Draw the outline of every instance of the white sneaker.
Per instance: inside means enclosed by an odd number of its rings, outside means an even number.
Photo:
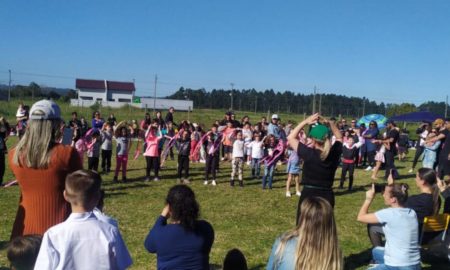
[[[369,166],[365,169],[365,171],[369,171],[373,169],[371,168],[373,167]]]
[[[161,180],[157,177],[156,177],[152,180],[155,181],[159,181]]]
[[[249,166],[251,165],[251,162],[249,161],[248,160],[246,164]]]
[[[290,192],[286,192],[286,197],[291,197],[291,193]]]
[[[301,196],[301,192],[297,191],[296,194],[299,198]]]
[[[212,183],[213,186],[216,186],[217,184],[215,180],[213,180]]]
[[[204,185],[208,185],[208,181],[206,179],[204,182]]]
[[[409,173],[413,173],[415,171],[411,168],[408,172]]]
[[[184,179],[183,182],[185,184],[190,184],[190,181],[188,179]]]

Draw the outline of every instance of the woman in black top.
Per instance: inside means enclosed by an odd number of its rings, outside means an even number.
[[[304,120],[292,131],[288,137],[288,143],[298,154],[303,161],[302,185],[304,186],[299,202],[297,212],[297,221],[299,220],[301,203],[306,198],[315,196],[325,198],[334,208],[334,194],[332,188],[336,170],[339,164],[340,158],[342,151],[342,136],[334,121],[330,121],[323,118],[317,113],[310,116]],[[311,138],[313,147],[308,147],[299,140],[299,133],[306,125],[310,125],[309,138]],[[335,137],[335,142],[332,146],[330,136],[329,128]],[[321,123],[318,122],[320,118]]]
[[[0,186],[4,185],[3,184],[3,179],[5,171],[5,156],[7,153],[7,148],[6,144],[7,138],[9,135],[10,130],[10,126],[9,124],[4,117],[0,117]]]

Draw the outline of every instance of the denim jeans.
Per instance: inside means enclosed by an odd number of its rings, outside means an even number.
[[[372,249],[372,253],[373,259],[378,265],[375,266],[368,269],[375,270],[419,270],[422,268],[421,267],[420,263],[416,265],[402,266],[389,266],[384,264],[384,248],[382,247],[376,247]]]
[[[275,164],[274,164],[270,166],[265,166],[263,179],[262,180],[262,188],[265,189],[266,187],[266,181],[268,182],[268,186],[270,190],[272,187],[272,183],[274,171]]]
[[[258,158],[252,158],[251,165],[252,173],[252,177],[260,177],[260,159]]]

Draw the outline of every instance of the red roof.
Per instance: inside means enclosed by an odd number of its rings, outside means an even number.
[[[76,79],[76,88],[79,89],[83,88],[90,89],[100,89],[105,90],[105,81],[103,80],[94,80],[80,79]],[[109,91],[110,90],[120,90],[131,91],[135,91],[135,86],[133,82],[124,82],[110,81],[106,81],[107,86]]]

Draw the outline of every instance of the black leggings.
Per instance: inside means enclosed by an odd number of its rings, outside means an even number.
[[[98,171],[99,161],[99,157],[88,157],[88,169],[91,170]]]
[[[312,197],[320,197],[328,201],[333,208],[334,208],[335,201],[334,194],[331,188],[328,190],[321,189],[311,188],[304,186],[303,190],[302,190],[298,205],[297,211],[296,224],[298,225],[299,220],[301,213],[301,205],[303,201],[307,198]]]
[[[349,172],[349,185],[348,189],[352,189],[354,172],[355,164],[342,163],[342,171],[340,183],[340,187],[342,188],[346,177],[347,172]]]
[[[415,168],[420,157],[424,151],[424,147],[422,146],[417,146],[416,148],[416,152],[413,160],[412,169],[416,169]]]
[[[205,180],[208,180],[209,178],[209,174],[213,174],[212,175],[214,181],[216,178],[216,166],[217,162],[216,162],[219,158],[219,156],[214,154],[213,155],[209,155],[209,153],[206,157],[205,172]]]
[[[3,180],[5,172],[5,155],[4,151],[0,150],[0,186],[3,182]]]
[[[103,150],[102,148],[101,153],[102,159],[101,166],[103,170],[103,171],[107,171],[109,172],[111,168],[111,162],[112,154],[112,150]]]
[[[178,155],[178,178],[181,179],[182,173],[183,169],[184,171],[184,179],[188,179],[189,177],[189,156]]]
[[[150,177],[150,174],[152,167],[154,170],[155,177],[159,177],[159,167],[160,169],[159,157],[154,157],[146,156],[146,177]]]

